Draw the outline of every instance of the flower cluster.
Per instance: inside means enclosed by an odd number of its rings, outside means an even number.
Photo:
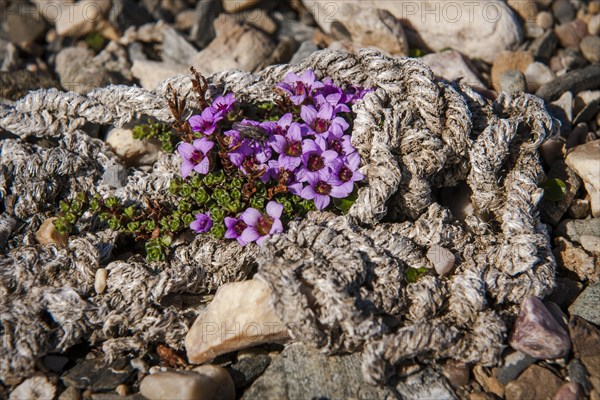
[[[223,237],[236,240],[242,245],[252,242],[260,244],[273,234],[283,232],[283,220],[295,218],[314,207],[321,211],[332,204],[332,199],[345,199],[355,192],[355,184],[365,178],[360,171],[361,157],[351,143],[352,105],[370,91],[350,85],[342,87],[333,83],[331,79],[318,80],[311,69],[299,75],[290,72],[274,89],[283,97],[277,104],[260,104],[251,108],[243,108],[232,93],[218,97],[198,115],[189,118],[188,123],[196,139],[180,144],[177,149],[182,159],[181,172],[183,183],[196,173],[201,176],[224,172],[215,184],[212,178],[190,186],[188,197],[192,199],[195,218],[188,226],[197,233],[216,232]]]

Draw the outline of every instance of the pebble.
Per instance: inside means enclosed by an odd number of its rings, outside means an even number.
[[[42,360],[44,367],[53,372],[60,373],[69,362],[69,358],[61,355],[46,355]]]
[[[56,33],[60,36],[71,36],[80,37],[92,32],[101,30],[107,26],[107,22],[103,19],[109,12],[111,8],[111,0],[81,0],[74,4],[65,4],[58,2],[57,3],[61,9],[54,18]],[[49,9],[54,7],[47,7]]]
[[[115,388],[115,392],[120,396],[123,397],[127,396],[129,390],[126,384],[120,384]]]
[[[581,389],[578,384],[571,382],[566,382],[560,387],[554,396],[552,400],[579,400],[582,396]]]
[[[568,150],[581,144],[583,144],[588,133],[588,128],[587,124],[583,123],[578,123],[567,136],[566,144],[565,148]]]
[[[578,49],[570,48],[565,49],[559,49],[557,53],[560,59],[561,64],[565,67],[565,73],[568,71],[582,68],[589,64],[587,60],[583,56]]]
[[[548,301],[551,301],[557,304],[563,309],[567,309],[570,304],[576,299],[583,289],[583,285],[581,282],[568,278],[559,277],[556,281],[556,286],[554,290],[551,295],[547,297]]]
[[[580,243],[581,237],[582,235],[600,236],[600,219],[590,218],[592,219],[578,220],[563,220],[556,228],[554,232],[555,236],[562,236],[574,242]]]
[[[517,70],[509,71],[502,74],[500,78],[499,85],[499,90],[506,93],[511,94],[516,94],[525,92],[527,84],[525,76],[522,72]]]
[[[229,352],[266,343],[286,341],[289,337],[284,325],[276,314],[270,301],[271,293],[270,289],[266,283],[256,280],[248,280],[242,282],[228,283],[219,287],[212,302],[207,307],[198,317],[189,331],[185,339],[185,345],[189,362],[194,363],[202,363]]]
[[[540,62],[532,62],[527,68],[524,73],[526,80],[527,86],[527,90],[532,93],[534,93],[543,85],[551,81],[557,77],[552,70],[546,65]]]
[[[533,56],[530,52],[524,51],[505,51],[498,54],[492,66],[491,73],[491,80],[492,84],[495,89],[499,88],[500,79],[503,74],[509,71],[513,71],[517,70],[524,73],[529,65],[534,62]]]
[[[186,65],[190,64],[192,59],[198,52],[195,47],[188,42],[182,35],[173,28],[167,25],[166,24],[163,28],[162,54],[161,56],[163,60]]]
[[[600,14],[599,14],[592,16],[589,20],[587,25],[589,34],[592,35],[599,35],[600,33]]]
[[[595,64],[587,67],[569,72],[543,85],[536,93],[540,97],[547,102],[550,102],[558,98],[567,91],[570,91],[575,94],[585,90],[592,90],[600,88],[600,64]]]
[[[14,3],[10,3],[4,12],[7,13],[0,20],[7,35],[9,40],[16,45],[22,48],[27,48],[38,39],[43,36],[47,28],[45,21],[41,18],[36,9],[32,4],[24,3]]]
[[[506,400],[519,400],[542,399],[552,398],[562,384],[562,380],[547,369],[534,364],[528,367],[518,378],[518,379],[507,384],[505,390],[505,396]]]
[[[592,389],[591,383],[590,383],[588,378],[589,374],[585,367],[579,359],[573,358],[567,365],[568,376],[570,381],[576,383],[582,388],[585,393],[589,393]]]
[[[592,63],[596,63],[600,62],[600,37],[596,36],[587,36],[581,40],[580,45],[580,49],[583,55],[586,59]]]
[[[579,316],[592,323],[600,326],[600,307],[597,306],[600,304],[600,283],[595,283],[585,288],[584,290],[577,298],[569,308],[569,312],[571,316]],[[598,280],[598,274],[596,274],[596,280]]]
[[[511,381],[515,380],[521,373],[524,370],[537,361],[537,359],[519,351],[513,351],[504,357],[503,365],[498,370],[496,373],[496,377],[501,384],[505,385]]]
[[[470,378],[470,368],[466,363],[450,359],[443,364],[442,369],[444,375],[454,387],[462,387],[468,385]]]
[[[548,30],[552,28],[554,24],[554,19],[551,13],[547,11],[542,11],[537,14],[536,19],[538,26],[545,30]]]
[[[58,398],[58,400],[80,400],[81,398],[80,390],[73,386],[69,386],[62,392]]]
[[[572,21],[576,15],[576,11],[570,1],[560,0],[556,1],[553,1],[551,8],[554,16],[560,23],[566,23]]]
[[[590,196],[592,213],[593,217],[600,217],[600,168],[597,167],[600,165],[600,140],[596,140],[578,146],[574,148],[567,154],[566,161],[567,165],[576,172],[579,177],[583,180],[587,192]]]
[[[466,57],[462,55],[459,51],[450,50],[428,54],[420,58],[421,61],[428,65],[436,76],[449,81],[461,80],[461,82],[478,89],[485,90],[486,87],[481,80],[477,72]]]
[[[56,386],[52,383],[44,376],[34,376],[25,380],[16,387],[9,395],[9,400],[20,400],[43,399],[53,399],[56,392]]]
[[[539,359],[553,359],[565,357],[569,352],[571,348],[571,343],[567,333],[554,318],[541,301],[534,296],[529,296],[523,301],[520,314],[514,325],[510,336],[508,342],[511,347]]]
[[[528,49],[533,55],[536,59],[540,59],[546,61],[550,60],[555,51],[558,44],[558,39],[554,31],[550,30],[544,34],[533,41],[530,45]]]
[[[578,32],[576,28],[576,24],[572,22],[567,22],[569,23],[564,23],[554,28],[554,30],[557,36],[559,42],[563,47],[568,48],[578,49],[582,38]]]
[[[585,199],[574,199],[572,203],[569,208],[567,213],[570,218],[580,219],[584,219],[589,215],[590,211],[590,204],[589,200]]]
[[[231,376],[221,367],[210,365],[195,368],[194,372],[187,371],[165,372],[159,372],[145,377],[140,384],[140,393],[149,400],[173,399],[184,400],[231,400],[235,399],[235,389]]]
[[[233,379],[236,388],[244,388],[248,386],[265,371],[272,359],[267,355],[257,355],[252,357],[246,357],[239,360],[230,367],[229,371]]]
[[[128,172],[126,167],[119,163],[112,163],[106,167],[102,175],[102,184],[107,185],[112,188],[120,188],[126,185],[128,181]]]
[[[319,50],[319,47],[314,44],[310,39],[306,41],[302,42],[298,48],[289,62],[291,64],[297,64],[308,57],[313,53]]]
[[[565,163],[563,159],[560,159],[553,163],[547,175],[547,179],[559,179],[564,182],[566,191],[563,197],[558,200],[543,199],[540,205],[540,212],[544,220],[554,226],[559,223],[561,219],[568,209],[573,200],[577,194],[581,184],[580,180],[573,170],[570,169]]]
[[[590,380],[593,386],[597,389],[600,382],[600,354],[597,349],[600,349],[600,329],[584,319],[578,316],[573,316],[570,322],[569,327],[572,343],[573,341],[574,356],[581,361],[587,371],[590,375]],[[598,303],[596,298],[596,310]]]
[[[30,91],[45,88],[58,88],[61,86],[48,73],[36,73],[25,70],[16,71],[4,72],[0,71],[0,98],[12,100],[17,100],[26,95]],[[5,62],[12,61],[7,58],[3,61]]]
[[[482,387],[486,392],[492,393],[498,397],[503,398],[505,389],[503,384],[490,372],[489,368],[484,367],[480,365],[476,365],[473,369],[473,374],[475,379]]]
[[[102,357],[93,359],[87,359],[82,362],[77,364],[62,376],[63,383],[68,386],[73,386],[79,389],[90,389],[93,391],[113,391],[118,385],[127,381],[134,371],[128,361],[124,358],[118,358],[108,365]]]
[[[576,113],[580,113],[586,106],[593,102],[600,102],[600,90],[596,90],[592,91],[583,91],[579,93],[576,97],[574,101],[574,109]]]
[[[598,101],[593,101],[588,104],[578,113],[573,122],[576,125],[581,123],[585,123],[589,122],[597,115],[600,108]]]
[[[583,248],[587,251],[594,254],[599,255],[600,255],[600,237],[596,236],[586,235],[584,235],[580,237],[580,243]]]
[[[97,294],[100,294],[104,292],[106,288],[107,284],[108,271],[104,268],[98,268],[96,271],[95,275],[94,288]]]
[[[558,99],[549,104],[547,108],[550,114],[561,122],[561,133],[565,136],[572,131],[573,111],[573,94],[568,91],[561,95]],[[564,156],[561,154],[561,160]]]
[[[193,27],[196,22],[196,14],[195,10],[188,9],[178,13],[175,17],[175,26],[178,30],[183,31],[188,31]]]
[[[132,130],[125,128],[113,128],[107,133],[106,143],[126,164],[135,166],[152,165],[158,158],[161,147],[158,142],[147,140],[140,140],[134,139]]]
[[[38,242],[42,245],[47,245],[51,244],[56,245],[62,247],[66,246],[68,239],[68,235],[61,235],[55,227],[53,222],[58,219],[55,216],[44,221],[40,227],[36,232],[36,238]]]
[[[55,69],[60,79],[61,85],[66,89],[81,94],[85,94],[95,88],[105,86],[110,83],[114,83],[114,80],[102,63],[96,61],[92,51],[86,48],[78,47],[68,47],[63,49],[57,54],[55,62]]]
[[[142,87],[148,90],[153,90],[158,84],[167,79],[175,76],[188,73],[189,71],[188,67],[182,64],[174,63],[170,61],[166,62],[145,60],[134,60],[131,70],[133,76],[139,80]]]
[[[148,373],[149,369],[148,365],[143,359],[139,358],[134,358],[130,360],[130,365],[135,369],[143,373]]]
[[[428,250],[426,255],[428,259],[433,265],[437,273],[440,275],[448,274],[454,266],[455,262],[455,257],[453,253],[449,250],[441,246],[437,245],[432,245]]]

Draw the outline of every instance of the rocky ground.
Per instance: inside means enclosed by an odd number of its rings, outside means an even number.
[[[400,366],[398,375],[404,379],[392,389],[372,387],[364,383],[356,355],[326,357],[301,344],[284,344],[288,337],[268,302],[268,290],[253,280],[219,291],[204,313],[207,320],[229,324],[255,322],[270,323],[274,330],[213,338],[207,341],[194,326],[186,339],[187,355],[160,345],[144,357],[104,361],[101,349],[81,345],[65,354],[49,355],[39,361],[38,374],[22,381],[0,382],[0,399],[114,399],[173,398],[184,399],[341,398],[406,398],[533,399],[600,399],[600,186],[600,0],[520,0],[473,2],[346,1],[192,0],[29,0],[0,2],[0,101],[11,105],[30,90],[52,87],[81,93],[113,83],[153,88],[163,79],[187,72],[192,65],[203,75],[234,68],[253,72],[277,63],[296,63],[321,48],[352,50],[374,46],[389,55],[419,57],[440,79],[461,80],[492,99],[498,91],[535,93],[547,102],[547,108],[562,124],[561,135],[544,143],[541,154],[548,178],[564,181],[564,194],[543,200],[540,212],[554,241],[553,252],[558,265],[556,291],[546,299],[525,298],[520,317],[514,324],[501,365],[492,368],[446,361],[431,365]],[[158,158],[158,146],[134,140],[130,129],[114,129],[108,132],[95,130],[89,134],[105,140],[129,166],[145,168]],[[40,230],[38,237],[41,243],[54,240],[51,231]],[[97,273],[97,290],[101,291],[105,274]],[[213,364],[197,367],[187,363],[213,360]],[[118,172],[108,179],[120,179]]]

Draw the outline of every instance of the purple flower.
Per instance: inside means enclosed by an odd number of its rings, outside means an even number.
[[[328,176],[334,161],[339,157],[338,153],[333,150],[328,150],[327,145],[324,139],[318,136],[315,140],[305,139],[303,143],[303,153],[301,157],[302,163],[302,167],[298,170],[297,175],[298,180],[301,182],[307,181],[311,177],[323,177]]]
[[[320,88],[324,85],[321,82],[317,81],[314,73],[310,68],[299,76],[291,71],[285,76],[284,80],[285,81],[275,86],[278,88],[289,94],[291,102],[295,105],[300,105],[309,97],[314,89]]]
[[[353,191],[354,186],[354,182],[361,181],[365,177],[358,169],[360,165],[361,159],[360,155],[356,152],[354,152],[346,157],[346,162],[343,162],[339,159],[334,162],[331,175],[330,180],[335,186],[339,186],[350,193]]]
[[[233,105],[236,101],[235,97],[233,93],[229,93],[228,95],[222,96],[217,97],[213,102],[211,108],[215,110],[215,114],[222,116],[226,116],[233,107]]]
[[[327,140],[328,148],[335,151],[341,156],[345,156],[357,152],[351,142],[351,137],[348,135],[342,135],[341,137],[337,137],[331,134]]]
[[[260,245],[273,234],[283,232],[283,226],[280,218],[281,218],[284,206],[274,201],[270,201],[266,207],[267,215],[263,215],[257,210],[253,208],[249,208],[244,211],[240,217],[247,226],[241,234],[241,239],[246,242],[253,242],[255,241]]]
[[[348,190],[347,186],[335,186],[333,180],[329,177],[324,179],[315,175],[311,175],[308,180],[309,185],[304,187],[300,195],[303,199],[313,200],[318,210],[322,210],[328,206],[330,202],[330,197],[339,198],[345,198],[352,192],[352,188]]]
[[[285,113],[277,122],[273,133],[281,135],[285,135],[293,120],[293,117],[291,113]]]
[[[267,164],[271,157],[272,153],[271,147],[258,141],[243,138],[239,147],[228,154],[229,160],[245,174],[251,173],[255,174],[261,171],[266,171],[268,167]]]
[[[181,174],[183,178],[187,178],[193,170],[201,174],[207,174],[209,170],[210,164],[208,156],[208,152],[213,148],[214,143],[206,138],[197,139],[191,144],[186,142],[182,142],[177,149],[183,160],[181,167]]]
[[[345,97],[345,102],[348,103],[353,104],[357,101],[362,99],[366,94],[373,91],[375,89],[364,88],[353,85],[349,85],[349,87],[344,91]]]
[[[230,239],[236,239],[240,245],[244,246],[248,243],[241,238],[243,231],[247,228],[247,224],[243,220],[229,217],[225,217],[224,220],[225,226],[227,227],[227,231],[225,233],[224,237]]]
[[[341,136],[346,129],[348,129],[349,125],[343,118],[337,117],[334,108],[328,103],[324,103],[318,111],[312,106],[301,106],[301,117],[314,131],[318,135],[322,135],[327,138],[330,134],[336,136]]]
[[[190,224],[190,228],[197,233],[204,233],[210,231],[213,225],[213,222],[210,216],[210,212],[205,213],[200,213],[196,215],[196,219]]]
[[[219,121],[223,119],[223,116],[215,111],[212,107],[208,107],[202,111],[201,115],[197,115],[190,117],[188,121],[194,132],[199,132],[203,133],[207,135],[212,135],[216,128]]]
[[[322,94],[318,94],[314,96],[314,101],[317,106],[321,107],[325,104],[331,105],[336,113],[346,112],[350,112],[348,105],[343,102],[345,96],[341,93],[333,93],[326,95]]]
[[[279,165],[287,170],[292,171],[298,167],[301,163],[302,149],[302,126],[297,123],[292,123],[289,128],[285,136],[279,135],[274,135],[271,142],[271,147],[280,154],[278,160]]]
[[[273,178],[275,181],[279,182],[280,177],[281,173],[285,173],[287,178],[283,184],[285,184],[287,188],[288,192],[299,196],[301,191],[303,187],[302,183],[298,182],[294,171],[289,171],[282,167],[280,167],[278,160],[269,160],[268,165],[269,169],[265,175],[268,174],[269,178]]]

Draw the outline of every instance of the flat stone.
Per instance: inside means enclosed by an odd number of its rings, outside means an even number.
[[[568,209],[577,194],[581,184],[580,180],[576,174],[567,166],[563,160],[559,160],[554,163],[548,173],[548,179],[560,179],[565,185],[566,191],[563,197],[558,200],[543,199],[540,205],[540,211],[544,220],[554,226],[559,223],[561,219]]]
[[[517,70],[524,74],[530,64],[534,62],[534,58],[530,52],[522,51],[505,51],[498,54],[494,61],[491,71],[491,82],[493,87],[497,90],[499,89],[501,77],[505,72]]]
[[[583,290],[583,284],[579,281],[568,278],[560,277],[556,279],[556,286],[552,294],[547,297],[547,300],[555,303],[561,307],[561,308],[566,310],[568,307],[577,297]]]
[[[591,207],[590,209],[590,204],[589,200],[585,199],[574,199],[572,203],[567,212],[569,218],[581,219],[585,219],[590,213]]]
[[[44,376],[35,376],[25,380],[16,387],[9,395],[9,400],[19,400],[42,399],[53,399],[56,392],[56,386],[52,383]]]
[[[503,365],[497,370],[496,375],[497,379],[504,385],[505,385],[514,380],[529,366],[537,361],[537,359],[519,351],[513,351],[504,357]]]
[[[538,62],[532,62],[526,69],[524,73],[527,83],[527,90],[531,93],[535,93],[542,85],[547,83],[551,81],[557,77],[552,70],[546,65],[542,63]]]
[[[585,143],[586,139],[588,135],[589,129],[588,125],[585,123],[580,123],[576,125],[566,137],[565,149],[567,150],[567,155],[570,151],[570,149]]]
[[[443,275],[449,273],[454,266],[455,262],[455,257],[453,253],[449,250],[441,246],[437,245],[432,245],[428,250],[426,255],[428,259],[433,265],[436,271],[439,275]]]
[[[565,220],[559,225],[555,231],[555,236],[562,236],[574,242],[581,243],[581,236],[600,236],[600,219],[590,218],[591,219],[579,220]]]
[[[362,8],[359,3],[340,3],[340,7],[333,16],[332,28],[340,24],[350,36],[351,41],[363,47],[376,47],[391,55],[400,56],[404,56],[408,55],[408,42],[400,21],[389,12],[390,11],[371,8]],[[355,17],[360,14],[360,18]]]
[[[552,11],[557,20],[561,22],[561,23],[565,23],[571,21],[575,18],[576,14],[576,10],[570,2],[571,1],[564,1],[561,0],[557,1],[552,1]]]
[[[238,23],[233,16],[222,15],[213,22],[217,36],[206,48],[198,53],[191,61],[199,72],[207,75],[220,71],[230,69],[239,69],[252,72],[275,50],[275,45],[268,35],[246,24],[244,25]]]
[[[569,91],[575,94],[585,90],[592,90],[600,88],[600,64],[595,64],[584,68],[569,72],[563,75],[558,77],[552,81],[545,84],[535,93],[547,102],[551,102],[561,96],[564,92]]]
[[[171,62],[166,62],[143,60],[134,60],[131,70],[133,76],[139,80],[142,87],[148,90],[152,90],[161,82],[177,75],[189,73],[189,67],[182,64],[178,64]]]
[[[162,58],[165,61],[171,61],[180,64],[187,65],[191,63],[191,59],[198,53],[197,49],[192,45],[180,34],[173,28],[167,25],[165,25],[163,29]]]
[[[547,369],[534,364],[528,367],[521,375],[518,379],[507,384],[505,390],[505,396],[506,400],[518,400],[541,399],[552,398],[562,384],[562,380]]]
[[[58,231],[54,225],[54,221],[58,218],[52,217],[44,221],[40,227],[36,232],[36,238],[38,242],[42,245],[47,245],[51,244],[56,245],[62,247],[66,246],[68,239],[68,235],[64,235],[58,232]]]
[[[561,237],[557,237],[554,241],[555,245],[553,252],[557,262],[560,267],[573,272],[583,281],[587,281],[596,282],[600,277],[600,264],[596,262],[595,256],[590,255],[583,249],[574,245],[574,244]]]
[[[393,386],[403,399],[457,399],[456,395],[445,377],[431,368],[425,368],[421,371],[399,379],[395,382],[392,380],[389,385]]]
[[[54,19],[56,32],[59,36],[71,36],[80,37],[92,32],[101,30],[107,23],[104,18],[109,12],[111,8],[111,0],[83,0],[70,4],[67,2],[55,2],[61,8]]]
[[[591,200],[592,215],[595,217],[600,217],[600,168],[597,167],[600,165],[600,140],[596,140],[575,147],[566,157],[566,164],[575,171],[583,181],[587,192],[590,196]]]
[[[90,389],[93,391],[113,391],[118,385],[127,381],[134,371],[126,359],[122,358],[116,360],[110,364],[106,365],[101,357],[99,358],[86,360],[77,364],[64,375],[62,377],[63,383],[67,386],[73,386],[79,389]]]
[[[581,123],[585,123],[589,122],[593,118],[598,115],[598,111],[600,110],[600,106],[598,101],[593,101],[589,103],[578,113],[573,122],[576,125]]]
[[[321,353],[317,350],[300,343],[296,343],[286,346],[280,355],[273,360],[263,375],[258,378],[244,393],[242,400],[283,399],[346,399],[350,398],[371,399],[397,399],[392,391],[384,387],[373,386],[366,383],[361,372],[361,357],[359,353],[337,356],[328,356]]]
[[[592,63],[596,63],[600,62],[600,37],[596,36],[587,36],[581,40],[580,45],[580,49],[583,55],[586,59]]]
[[[592,389],[591,383],[588,378],[589,374],[587,370],[580,360],[574,357],[567,366],[568,376],[570,381],[579,385],[584,392],[588,394]]]
[[[573,21],[558,25],[554,30],[557,36],[559,42],[563,47],[567,48],[578,49],[583,36],[584,38],[586,33],[582,32],[581,21]],[[584,24],[583,28],[586,29]]]
[[[582,391],[578,384],[571,382],[566,382],[560,387],[553,398],[553,400],[576,400],[580,399],[583,395]]]
[[[69,386],[59,395],[58,400],[79,400],[81,399],[80,390],[73,386]]]
[[[529,49],[532,53],[535,58],[547,61],[551,58],[558,44],[558,39],[554,31],[550,30],[541,36],[537,38],[530,44]]]
[[[564,357],[569,354],[571,347],[571,343],[568,335],[564,328],[557,322],[541,301],[534,296],[529,296],[523,301],[520,314],[514,325],[510,336],[508,342],[511,347],[538,359],[554,359]]]
[[[483,60],[491,63],[499,52],[516,48],[523,39],[523,33],[517,16],[504,1],[492,0],[481,3],[452,2],[447,5],[443,2],[428,0],[416,2],[409,0],[365,0],[360,2],[361,6],[367,8],[378,8],[387,10],[397,18],[402,20],[405,26],[416,31],[418,35],[429,48],[434,51],[450,48],[457,49],[470,58]],[[303,0],[304,5],[311,11],[318,25],[327,33],[331,33],[331,26],[334,20],[332,17],[345,1]],[[473,15],[490,17],[473,18]]]
[[[271,303],[271,291],[266,283],[256,280],[223,284],[217,291],[213,300],[203,312],[197,318],[185,339],[185,345],[189,362],[194,363],[202,363],[212,359],[219,355],[244,348],[266,343],[286,341],[289,337],[288,333],[283,323],[276,314]]]
[[[583,248],[587,251],[596,255],[600,255],[600,237],[596,236],[586,235],[584,235],[580,237],[580,243]]]
[[[132,130],[125,128],[113,128],[107,133],[106,143],[126,164],[138,166],[147,165],[152,165],[158,158],[161,147],[158,142],[149,140],[140,140],[134,139]]]
[[[436,76],[449,81],[453,81],[460,80],[461,82],[478,89],[484,90],[487,88],[478,75],[477,71],[471,64],[468,59],[459,52],[454,50],[449,50],[441,52],[428,54],[420,58],[421,61],[428,65]]]
[[[578,316],[574,316],[571,320],[569,327],[575,357],[581,361],[590,375],[590,381],[595,390],[600,389],[600,329],[584,319]]]
[[[473,374],[475,379],[481,386],[486,392],[492,393],[496,396],[503,398],[504,396],[504,386],[492,373],[489,368],[484,367],[480,365],[476,365],[473,369]]]
[[[569,312],[571,316],[579,316],[596,325],[600,325],[600,307],[597,306],[600,304],[600,283],[595,283],[595,284],[588,286],[577,298],[569,308]]]
[[[60,78],[61,85],[66,89],[81,94],[85,94],[94,88],[103,87],[111,83],[116,83],[102,63],[97,62],[92,51],[88,49],[79,47],[67,47],[60,51],[56,57],[56,72]]]
[[[4,16],[0,19],[3,23],[3,26],[11,42],[21,47],[27,48],[32,43],[44,35],[47,28],[47,24],[42,17],[37,11],[34,5],[23,2],[12,2],[3,12]]]
[[[42,360],[44,367],[53,372],[58,373],[62,371],[69,361],[68,357],[60,355],[46,355]]]
[[[255,355],[257,356],[246,357],[239,360],[230,367],[229,371],[233,379],[236,388],[244,388],[248,386],[261,375],[262,375],[271,362],[271,358],[267,355]]]
[[[210,365],[199,367],[199,371],[179,371],[159,372],[145,377],[140,384],[140,393],[146,398],[150,400],[170,399],[187,400],[231,400],[235,399],[235,388],[231,376],[221,367]]]
[[[468,385],[470,378],[470,369],[468,364],[459,361],[453,360],[449,360],[442,365],[443,374],[454,387],[460,387]]]
[[[128,181],[128,175],[127,168],[122,165],[118,163],[113,163],[107,167],[103,173],[102,178],[102,183],[107,185],[113,188],[118,188],[122,187],[126,185]]]
[[[308,40],[301,43],[300,45],[289,62],[289,64],[297,64],[308,57],[313,53],[319,50],[319,47],[312,42],[313,41]]]
[[[547,105],[547,109],[550,114],[561,122],[561,134],[566,136],[572,131],[573,111],[573,94],[568,91],[561,95],[558,99]],[[559,158],[553,161],[563,160],[565,156],[561,153]],[[541,146],[543,146],[550,141],[554,140],[555,141],[561,139],[550,139]],[[548,164],[553,165],[553,162]]]

